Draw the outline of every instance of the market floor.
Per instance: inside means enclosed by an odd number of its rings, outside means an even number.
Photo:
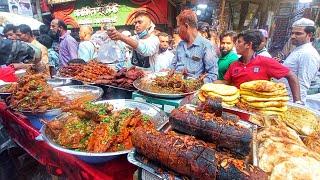
[[[23,150],[22,148],[18,147],[17,148],[13,148],[5,151],[0,154],[0,180],[8,180],[6,179],[15,180],[63,180],[67,178],[52,176],[46,172],[45,167],[40,164]]]

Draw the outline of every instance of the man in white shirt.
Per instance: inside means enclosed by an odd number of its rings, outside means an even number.
[[[174,56],[174,54],[168,49],[169,47],[169,36],[167,33],[161,32],[158,36],[160,42],[159,51],[156,56],[154,60],[155,60],[154,62],[150,61],[151,68],[153,72],[159,72],[162,70],[168,69],[168,68],[170,65]]]
[[[294,72],[297,76],[299,80],[301,96],[302,101],[305,103],[308,89],[310,88],[311,82],[315,78],[318,71],[320,67],[320,57],[316,49],[312,45],[310,41],[315,31],[315,22],[309,19],[303,18],[293,23],[292,27],[291,38],[291,43],[296,46],[284,62],[284,65],[290,68],[290,70]]]
[[[119,40],[125,43],[131,47],[133,48],[131,63],[133,65],[150,70],[150,62],[154,61],[155,56],[158,51],[159,45],[159,41],[158,37],[150,33],[154,30],[154,25],[151,20],[147,12],[145,11],[136,12],[134,19],[135,31],[138,34],[132,38],[126,36],[122,34],[115,29],[109,29],[107,33],[109,37],[113,40]]]
[[[256,52],[257,55],[259,55],[267,57],[272,58],[272,57],[269,52],[268,52],[266,47],[268,39],[268,33],[267,31],[263,29],[260,29],[256,32],[258,32],[261,39],[261,43],[257,51]]]

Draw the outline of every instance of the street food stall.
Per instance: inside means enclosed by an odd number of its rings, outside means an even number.
[[[34,74],[28,71],[17,83],[9,83],[0,87],[0,115],[2,123],[13,140],[30,154],[52,174],[73,179],[132,179],[135,171],[139,170],[138,179],[182,179],[189,178],[218,179],[284,179],[288,176],[300,178],[308,176],[316,179],[320,177],[319,112],[315,110],[288,102],[289,98],[284,84],[267,81],[253,81],[241,84],[240,89],[233,86],[209,83],[204,85],[201,79],[192,78],[176,72],[146,73],[137,67],[123,68],[117,71],[108,65],[92,60],[86,64],[74,64],[61,68],[56,76],[48,80],[41,74]],[[165,113],[159,106],[173,102],[180,103],[172,105],[176,108]],[[143,101],[130,99],[138,94]]]

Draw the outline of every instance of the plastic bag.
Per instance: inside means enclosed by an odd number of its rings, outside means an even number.
[[[107,40],[99,49],[97,56],[97,60],[103,63],[115,63],[120,61],[123,59],[123,55],[121,51],[121,48],[119,42],[111,40]]]

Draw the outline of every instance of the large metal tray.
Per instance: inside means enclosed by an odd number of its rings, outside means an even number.
[[[96,86],[88,85],[73,85],[69,86],[64,86],[56,87],[53,89],[59,91],[62,95],[66,97],[70,100],[73,100],[82,96],[87,93],[92,94],[94,97],[94,101],[102,97],[103,93],[103,92],[102,88]]]
[[[0,99],[1,99],[5,100],[6,98],[12,94],[13,93],[1,92],[0,93]],[[0,89],[7,86],[11,85],[11,83],[6,83],[8,84],[4,84],[0,85]]]
[[[155,163],[151,161],[146,162],[144,159],[145,157],[136,152],[134,148],[133,150],[129,152],[127,158],[129,162],[137,166],[142,169],[142,176],[146,176],[141,179],[155,180],[162,179],[169,180],[173,179],[178,180],[183,179],[185,178],[178,175],[179,174],[174,174],[174,175],[166,169],[164,169],[160,168],[159,164]],[[249,163],[255,166],[258,166],[257,142],[256,141],[257,131],[258,127],[257,126],[252,124],[241,120],[237,123],[251,130],[253,138],[251,146],[251,151],[248,159]],[[187,105],[189,109],[195,107],[192,105]]]
[[[53,141],[50,136],[46,134],[46,130],[47,126],[45,125],[40,129],[41,135],[37,137],[37,140],[42,140],[46,142],[53,148],[60,151],[77,156],[80,159],[88,163],[101,163],[106,162],[115,158],[121,155],[126,154],[132,150],[120,151],[116,152],[96,153],[84,152],[72,150],[61,146]],[[115,111],[127,108],[133,109],[137,108],[144,114],[146,114],[152,117],[152,121],[155,125],[156,128],[160,129],[168,122],[168,118],[165,113],[155,106],[147,103],[130,100],[122,99],[116,100],[109,100],[99,101],[95,103],[109,103],[113,105]],[[59,120],[58,116],[55,120]]]
[[[172,94],[158,93],[152,92],[143,88],[141,84],[143,83],[141,82],[150,82],[155,78],[158,76],[163,76],[167,75],[168,72],[160,72],[158,73],[148,74],[142,78],[138,79],[133,82],[133,86],[140,91],[145,94],[152,96],[161,98],[174,99],[182,98],[189,95],[194,94],[196,91],[191,92],[187,93],[178,93]]]

